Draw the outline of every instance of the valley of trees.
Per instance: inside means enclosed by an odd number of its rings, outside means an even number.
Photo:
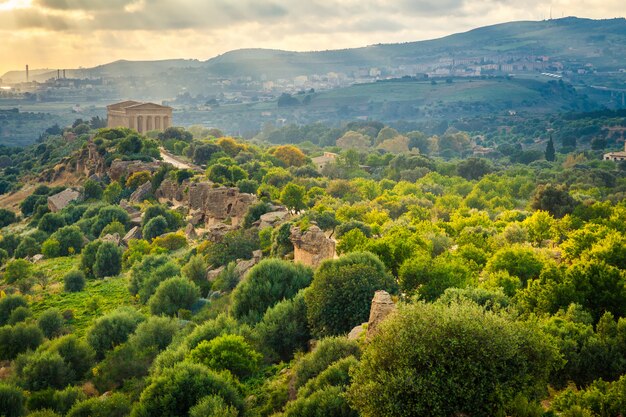
[[[473,156],[476,137],[449,125],[440,133],[399,129],[373,122],[357,122],[335,129],[317,125],[267,130],[252,140],[232,138],[213,128],[173,128],[143,136],[127,129],[100,129],[97,120],[51,131],[30,148],[0,148],[1,192],[10,195],[29,189],[16,209],[0,208],[0,415],[8,417],[208,417],[406,416],[617,417],[626,414],[626,174],[624,165],[601,160],[592,140],[575,135],[587,147],[567,147],[562,138],[577,119],[573,117],[533,146],[516,148],[517,137],[484,158]],[[258,196],[238,226],[225,221],[226,232],[217,239],[207,233],[189,234],[189,208],[155,197],[164,180],[187,189],[202,180]],[[316,226],[336,242],[337,256],[314,268],[294,261],[293,227],[305,232]],[[372,336],[347,337],[353,328],[369,321],[371,300],[378,289],[390,293],[396,307]],[[160,147],[203,170],[178,169],[168,164],[111,179],[113,160],[153,162],[160,160]],[[67,186],[47,183],[57,175],[80,184],[82,198],[53,213],[47,200]],[[76,167],[91,145],[106,171],[86,178]],[[260,218],[282,205],[289,211],[284,220],[266,226]],[[326,151],[337,156],[320,169],[311,162]],[[582,120],[589,126],[606,125],[602,115],[586,115]],[[242,265],[262,253],[262,259],[242,274]],[[141,238],[120,239],[133,229]],[[127,202],[144,188],[141,200]]]

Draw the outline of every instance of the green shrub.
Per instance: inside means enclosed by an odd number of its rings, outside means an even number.
[[[165,280],[177,276],[180,272],[180,268],[165,255],[148,255],[143,257],[140,263],[135,264],[131,269],[130,276],[129,290],[132,295],[138,295],[141,302],[146,303],[153,294],[160,283]]]
[[[114,220],[103,228],[100,234],[100,237],[106,236],[108,234],[115,234],[117,233],[120,237],[124,237],[126,233],[126,230],[124,225],[118,221]]]
[[[191,352],[191,358],[196,362],[202,363],[209,368],[217,371],[228,370],[236,376],[240,378],[245,378],[257,371],[261,355],[253,350],[243,337],[236,335],[223,335],[209,341],[204,341],[197,345]]]
[[[58,240],[60,247],[60,256],[66,256],[80,253],[83,246],[84,235],[78,226],[66,226],[61,228],[52,234],[51,238]]]
[[[58,309],[54,308],[50,308],[42,313],[38,319],[37,322],[38,327],[42,330],[42,332],[47,338],[51,339],[59,336],[63,333],[65,324],[64,319],[61,313]]]
[[[190,281],[184,278],[178,277],[174,277],[161,282],[157,288],[154,294],[150,299],[148,304],[153,315],[164,315],[175,316],[181,309],[190,310],[194,303],[199,299],[200,295],[198,287]]]
[[[207,279],[207,267],[206,263],[201,255],[193,255],[189,260],[185,266],[181,269],[182,275],[197,285],[200,289],[203,296],[207,295],[211,285]]]
[[[349,332],[355,326],[368,320],[372,298],[376,290],[384,290],[394,293],[397,287],[391,276],[387,273],[383,264],[375,255],[365,252],[354,252],[335,260],[327,260],[317,270],[310,288],[305,293],[308,321],[313,333],[319,336],[337,335]]]
[[[111,242],[103,242],[98,248],[96,253],[95,262],[93,266],[93,272],[95,276],[99,278],[115,276],[121,272],[122,251],[118,246]]]
[[[64,292],[78,292],[83,291],[86,284],[86,280],[85,275],[82,271],[78,270],[72,270],[67,273],[64,277],[63,282],[64,280]]]
[[[151,241],[155,238],[167,232],[168,230],[168,225],[167,221],[164,216],[159,215],[151,219],[143,226],[142,233],[143,238],[147,240]]]
[[[53,341],[50,345],[49,350],[58,353],[73,371],[77,379],[80,380],[90,371],[95,361],[95,353],[91,346],[86,343],[83,339],[79,339],[76,335],[67,335]]]
[[[552,339],[548,337],[533,324],[513,321],[507,316],[487,311],[473,303],[445,305],[420,303],[403,306],[383,323],[377,334],[367,346],[358,366],[352,375],[354,380],[348,391],[351,404],[364,415],[421,415],[435,413],[439,415],[504,415],[504,408],[518,395],[523,395],[530,399],[543,397],[551,370],[562,364],[559,352]]]
[[[93,270],[96,259],[98,249],[103,242],[101,240],[97,240],[89,243],[85,246],[82,252],[81,256],[81,260],[80,269],[84,272],[86,276],[94,277],[94,270]]]
[[[25,259],[15,259],[8,263],[4,271],[4,278],[7,284],[13,284],[20,280],[30,277],[32,273],[33,265]]]
[[[37,224],[38,229],[43,231],[49,234],[56,232],[59,228],[64,227],[66,224],[65,218],[59,213],[45,213],[39,221],[38,226]]]
[[[98,358],[103,358],[105,352],[126,341],[130,334],[134,332],[140,322],[144,320],[143,316],[135,310],[128,308],[121,308],[96,320],[87,333],[87,342],[95,351]]]
[[[2,208],[0,208],[0,228],[2,228],[17,221],[17,217],[15,213],[12,211]]]
[[[189,415],[189,410],[206,396],[217,395],[224,399],[226,404],[234,407],[241,412],[243,408],[243,402],[232,382],[225,377],[199,364],[193,364],[184,362],[176,365],[172,368],[166,370],[160,375],[153,378],[151,383],[142,393],[139,401],[134,408],[131,417],[185,417]]]
[[[125,227],[129,226],[130,216],[126,211],[118,206],[106,206],[99,209],[96,217],[91,223],[91,232],[93,236],[99,236],[105,227],[114,221],[118,221]],[[87,216],[89,212],[86,212],[83,218]]]
[[[8,360],[13,359],[19,354],[28,350],[33,350],[39,346],[43,341],[44,337],[40,329],[36,325],[32,325],[21,323],[19,323],[14,326],[8,326],[0,327],[0,359]]]
[[[89,178],[83,185],[84,191],[84,196],[85,200],[98,200],[102,198],[103,190],[99,183]]]
[[[360,354],[359,347],[356,341],[346,339],[345,337],[330,337],[321,340],[311,352],[297,358],[293,368],[295,375],[295,385],[297,389],[305,384],[311,379],[319,375],[332,364],[341,359],[352,356],[359,358]]]
[[[344,393],[341,387],[330,386],[318,391],[314,392],[311,396],[299,398],[292,402],[288,403],[283,414],[284,417],[314,417],[321,416],[344,417],[358,417],[359,413],[350,407],[345,398]]]
[[[41,250],[43,255],[47,258],[55,258],[61,256],[61,247],[60,243],[57,239],[53,238],[49,238],[42,244],[42,248]]]
[[[306,306],[303,291],[300,291],[292,300],[283,300],[267,310],[262,319],[255,328],[255,333],[262,348],[266,350],[267,356],[272,360],[279,359],[285,361],[289,361],[297,351],[306,351],[308,343],[311,337],[308,327],[306,311]]]
[[[68,365],[57,352],[42,351],[38,351],[18,358],[16,366],[16,373],[21,383],[25,389],[36,391],[48,388],[53,388],[60,389],[64,388],[74,380],[75,375]]]
[[[32,316],[32,313],[28,307],[21,306],[14,309],[11,313],[7,324],[13,325],[25,321]]]
[[[235,262],[229,262],[219,273],[211,285],[211,289],[214,291],[219,291],[230,292],[236,287],[240,280],[240,276],[236,269],[237,263]]]
[[[168,233],[164,235],[156,237],[152,240],[153,247],[158,247],[163,248],[170,251],[176,250],[185,247],[187,244],[187,240],[183,232],[177,232],[175,233]]]
[[[30,236],[25,236],[21,241],[17,247],[14,254],[16,258],[24,258],[33,256],[37,254],[41,253],[41,246],[34,238]]]
[[[61,415],[57,413],[50,409],[43,409],[45,410],[41,410],[33,412],[28,414],[28,417],[62,417]]]
[[[69,411],[65,417],[127,417],[131,410],[131,402],[124,394],[115,393],[109,396],[104,396],[90,399],[76,403]]]
[[[253,323],[259,322],[266,310],[285,298],[289,299],[295,296],[299,290],[308,286],[311,282],[313,271],[304,265],[276,259],[267,259],[262,261],[248,272],[244,280],[234,289],[232,297],[232,312],[235,317]]]
[[[203,398],[194,406],[190,409],[189,416],[192,417],[239,417],[239,411],[233,406],[227,404],[221,396],[212,395]]]
[[[28,307],[28,303],[24,297],[20,295],[9,295],[0,299],[0,326],[7,324],[12,312],[16,309],[20,307]]]
[[[349,386],[351,381],[350,370],[358,365],[358,360],[353,356],[348,356],[333,363],[315,377],[311,379],[302,387],[298,391],[298,397],[307,397],[318,391],[330,386],[335,386],[345,388]]]
[[[0,383],[0,415],[4,417],[21,417],[24,412],[24,407],[25,397],[23,391],[16,387],[2,383]]]

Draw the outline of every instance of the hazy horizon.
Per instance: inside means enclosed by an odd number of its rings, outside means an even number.
[[[0,45],[0,74],[13,70],[23,70],[26,63],[31,69],[91,67],[119,60],[207,59],[232,50],[246,48],[266,48],[301,51],[349,48],[381,43],[409,42],[436,38],[488,25],[523,20],[541,20],[550,16],[550,9],[554,18],[571,15],[590,18],[608,18],[623,17],[623,4],[620,0],[557,1],[550,4],[533,0],[522,5],[505,0],[469,0],[419,1],[401,0],[392,5],[382,0],[311,1],[304,5],[288,0],[271,0],[260,4],[246,1],[234,5],[224,0],[201,1],[197,0],[182,0],[175,3],[167,0],[0,0],[0,35],[3,41]]]

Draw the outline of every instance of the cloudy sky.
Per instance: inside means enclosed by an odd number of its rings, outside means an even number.
[[[300,50],[318,50],[360,46],[377,43],[401,42],[434,38],[486,25],[514,20],[538,20],[548,17],[551,5],[553,17],[572,15],[595,18],[623,17],[626,12],[623,0],[556,0],[552,1],[520,0],[0,0],[0,75],[10,69],[22,69],[27,62],[31,68],[58,68],[87,67],[122,59],[140,60],[144,59],[195,58],[203,60],[232,49],[254,47]]]

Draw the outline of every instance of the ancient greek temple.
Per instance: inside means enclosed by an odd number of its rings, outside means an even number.
[[[159,105],[154,103],[144,103],[133,101],[125,101],[107,106],[107,112],[108,120],[107,127],[111,128],[118,127],[124,127],[137,130],[140,134],[153,130],[162,131],[171,126],[172,114],[172,107]]]

